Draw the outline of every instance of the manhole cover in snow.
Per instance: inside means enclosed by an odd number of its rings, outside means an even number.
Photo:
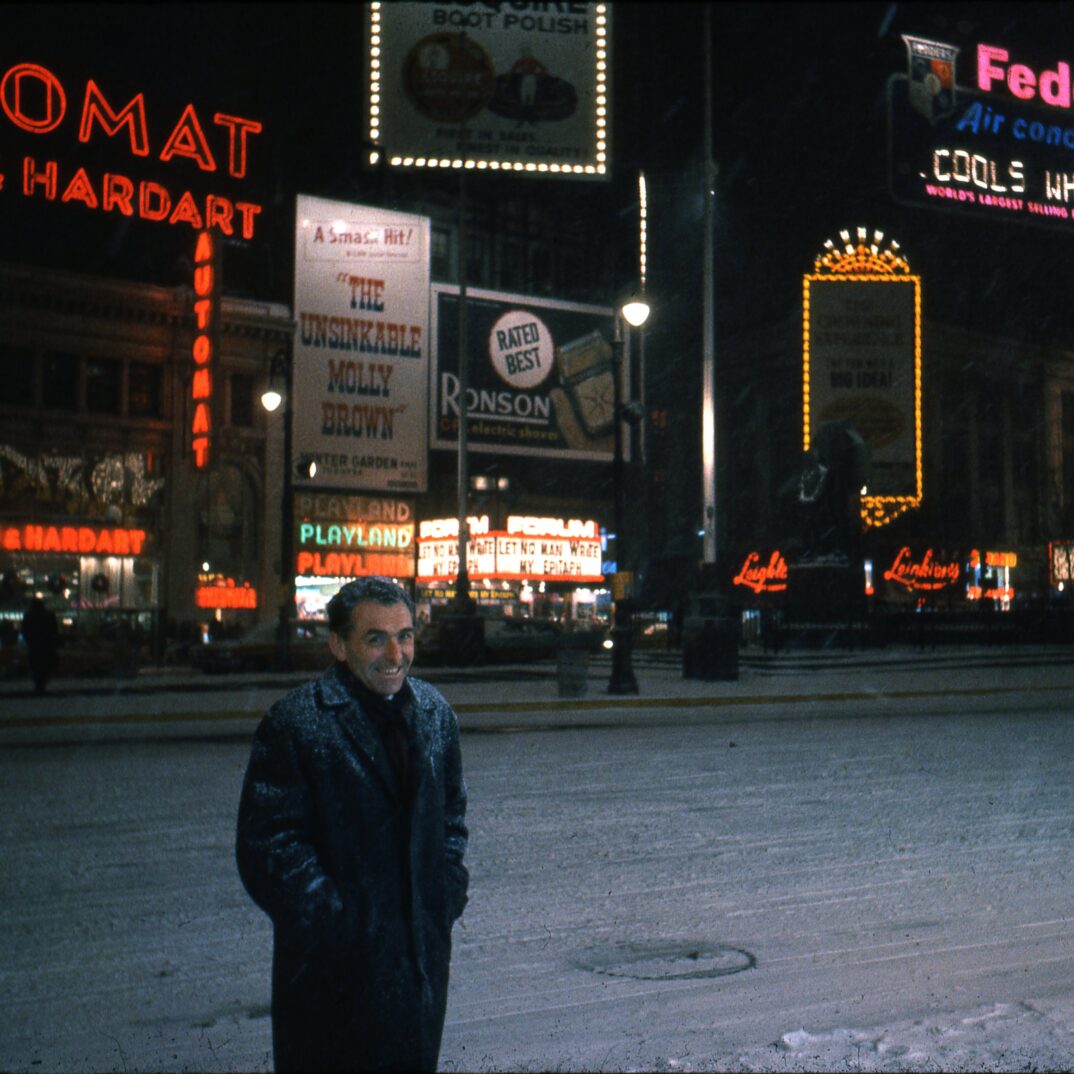
[[[671,942],[667,943],[643,943],[618,945],[609,949],[593,949],[576,960],[577,967],[606,975],[644,980],[668,980],[708,978],[734,974],[756,966],[756,958],[748,951],[723,945]]]

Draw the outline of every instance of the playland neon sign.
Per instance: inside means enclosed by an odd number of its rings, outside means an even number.
[[[88,208],[168,224],[187,224],[196,230],[218,229],[230,237],[238,230],[243,239],[252,239],[260,205],[215,194],[197,197],[188,189],[178,194],[153,180],[136,180],[109,170],[94,179],[83,167],[61,173],[60,161],[25,155],[21,163],[21,194],[63,203],[78,202]],[[0,80],[0,111],[18,129],[32,135],[49,135],[58,129],[68,113],[68,96],[60,79],[48,69],[35,63],[19,63],[9,68]],[[78,126],[78,141],[87,144],[100,135],[122,141],[123,132],[131,155],[145,158],[151,155],[144,94],[138,93],[121,108],[114,108],[93,79],[87,80]],[[156,156],[164,164],[176,158],[192,160],[202,172],[218,172],[218,163],[205,127],[193,103],[186,105]],[[226,173],[233,180],[247,177],[249,138],[262,132],[262,122],[218,111],[211,121],[226,133]],[[0,174],[0,190],[5,177]]]

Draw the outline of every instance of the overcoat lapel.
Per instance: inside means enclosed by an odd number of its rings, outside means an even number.
[[[323,702],[329,706],[344,735],[352,744],[367,766],[374,770],[389,794],[395,798],[399,798],[399,786],[380,735],[370,718],[339,679],[336,671],[333,667],[322,678],[320,682]]]

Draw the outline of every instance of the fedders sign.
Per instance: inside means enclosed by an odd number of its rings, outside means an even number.
[[[0,74],[0,121],[23,142],[21,158],[5,155],[0,164],[0,193],[13,193],[39,202],[78,203],[90,210],[204,230],[220,230],[224,235],[252,239],[263,206],[216,191],[201,195],[155,178],[135,178],[125,172],[140,161],[155,160],[168,167],[177,159],[192,162],[199,171],[225,182],[247,179],[251,145],[264,128],[261,121],[211,109],[200,111],[192,102],[161,121],[141,92],[124,101],[90,78],[84,85],[65,83],[58,73],[36,62],[19,62]],[[120,162],[102,169],[82,167],[70,150],[86,145],[98,149],[107,144]],[[159,141],[150,137],[150,118],[155,129],[168,131]]]

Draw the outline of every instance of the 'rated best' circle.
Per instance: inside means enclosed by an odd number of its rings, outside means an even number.
[[[489,353],[491,362],[498,375],[510,386],[520,389],[532,388],[542,383],[552,372],[554,345],[551,334],[542,320],[530,312],[521,310],[511,310],[501,316],[492,327],[489,337]]]

